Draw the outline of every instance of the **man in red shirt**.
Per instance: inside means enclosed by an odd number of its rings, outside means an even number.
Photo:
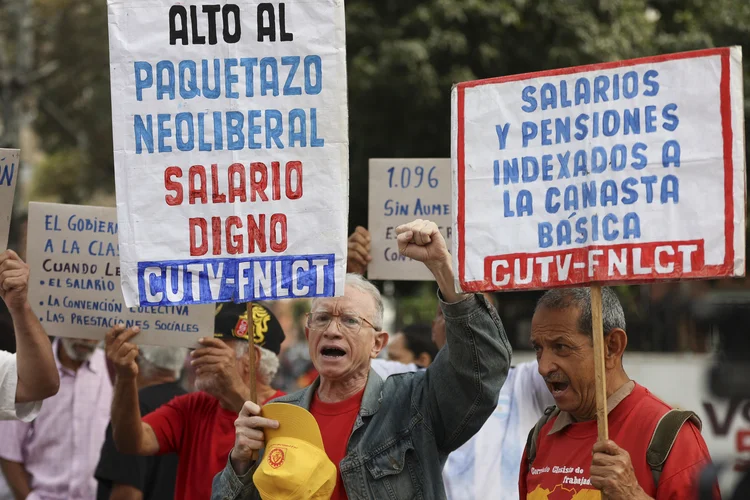
[[[253,337],[256,354],[256,381],[257,399],[262,404],[285,394],[269,386],[279,366],[278,356],[284,333],[276,317],[265,307],[257,303],[252,304],[249,319],[246,304],[225,303],[217,305],[214,338],[199,339],[202,347],[193,351],[191,364],[196,368],[196,392],[177,397],[141,419],[136,382],[138,370],[135,359],[138,353],[138,347],[128,341],[138,333],[137,329],[114,328],[106,337],[107,353],[117,372],[112,409],[112,423],[114,439],[118,450],[124,453],[147,455],[178,453],[179,459],[175,490],[175,500],[207,500],[211,494],[211,483],[213,476],[223,469],[234,443],[235,431],[234,423],[244,402],[249,399],[249,332],[253,331]]]
[[[656,485],[645,455],[659,420],[672,409],[640,385],[629,379],[623,368],[622,359],[627,343],[623,309],[615,293],[607,288],[602,288],[602,313],[604,333],[608,421],[610,441],[597,442],[595,383],[590,288],[573,288],[549,290],[540,300],[532,319],[531,341],[537,355],[539,370],[554,398],[560,413],[550,419],[539,431],[534,461],[530,464],[525,453],[522,461],[519,482],[520,498],[539,500],[601,499],[603,494],[608,500],[679,499],[697,498],[699,473],[711,462],[708,450],[698,428],[689,421],[682,426],[664,465]],[[720,498],[717,485],[714,497]]]
[[[388,343],[388,335],[383,329],[384,304],[377,288],[360,275],[347,274],[342,296],[313,299],[305,330],[311,358],[319,376],[310,387],[275,401],[268,408],[278,403],[289,403],[309,410],[319,427],[326,455],[337,467],[337,479],[331,500],[360,499],[446,499],[442,470],[448,455],[469,440],[493,413],[510,365],[510,346],[496,311],[482,295],[456,293],[451,258],[444,239],[434,222],[417,220],[396,228],[399,250],[402,255],[423,262],[436,279],[446,322],[446,347],[425,370],[391,376],[384,380],[371,368],[371,362]],[[260,500],[261,496],[253,481],[267,469],[290,457],[264,449],[264,429],[277,429],[283,434],[285,426],[300,425],[295,419],[279,421],[263,417],[257,404],[246,402],[237,420],[235,444],[226,467],[214,480],[212,499]],[[304,477],[290,475],[278,482],[277,498],[300,498],[285,493],[303,488]],[[270,493],[263,478],[264,494]]]

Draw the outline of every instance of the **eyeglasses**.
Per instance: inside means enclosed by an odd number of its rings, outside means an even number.
[[[343,333],[357,334],[361,329],[364,322],[375,330],[380,331],[377,327],[367,320],[354,314],[342,313],[344,314],[334,314],[323,311],[318,312],[310,313],[306,313],[307,321],[307,326],[310,330],[317,331],[325,331],[329,326],[334,317],[339,318],[337,320],[339,331]]]

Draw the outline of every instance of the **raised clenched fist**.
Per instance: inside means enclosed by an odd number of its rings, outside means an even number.
[[[405,256],[424,263],[429,268],[446,264],[450,266],[451,258],[445,241],[436,224],[427,220],[418,219],[410,223],[401,225],[396,228],[397,239],[400,253]]]
[[[11,312],[18,311],[28,304],[27,296],[29,279],[29,267],[13,250],[7,250],[0,254],[0,298],[2,298]]]

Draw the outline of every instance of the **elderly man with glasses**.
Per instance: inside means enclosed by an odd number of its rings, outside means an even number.
[[[312,361],[320,376],[308,389],[274,400],[304,407],[315,417],[321,432],[326,453],[337,468],[338,476],[332,499],[361,498],[413,499],[420,498],[443,499],[445,495],[441,472],[448,454],[460,446],[479,430],[495,408],[500,390],[508,372],[511,350],[497,313],[482,295],[456,294],[450,254],[436,224],[418,220],[397,228],[399,250],[407,257],[423,262],[433,274],[440,288],[440,298],[447,327],[447,346],[426,370],[390,377],[384,382],[370,367],[371,362],[387,344],[388,334],[382,330],[383,304],[378,290],[360,275],[348,274],[343,297],[315,299],[308,317],[306,332]],[[253,484],[253,474],[263,460],[264,430],[290,424],[262,418],[258,404],[246,402],[236,423],[236,439],[226,467],[214,480],[212,499],[257,499],[261,496]]]

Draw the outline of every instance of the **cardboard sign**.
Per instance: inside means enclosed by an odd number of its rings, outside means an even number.
[[[345,47],[344,3],[336,0],[290,1],[275,3],[248,1],[203,6],[185,5],[165,0],[108,0],[115,171],[124,296],[128,305],[164,305],[341,295],[345,276],[348,203],[348,125]]]
[[[0,252],[6,251],[7,247],[9,235],[15,189],[17,183],[19,164],[20,150],[14,149],[0,149]]]
[[[739,276],[745,273],[745,183],[741,49],[723,48],[573,68],[459,84],[452,92],[456,230],[453,254],[460,288],[465,291],[526,289],[614,282],[630,282]]]
[[[96,339],[102,339],[109,329],[119,324],[141,327],[141,333],[133,340],[141,344],[195,347],[200,336],[212,336],[214,328],[214,305],[126,307],[121,293],[116,209],[112,208],[40,203],[31,202],[29,206],[27,255],[31,273],[29,288],[29,301],[48,333],[54,336]]]
[[[369,159],[369,197],[368,226],[371,236],[371,253],[373,260],[368,264],[367,275],[370,279],[434,281],[434,277],[423,264],[400,255],[396,238],[395,227],[421,218],[433,221],[438,225],[450,249],[452,236],[450,159]]]

